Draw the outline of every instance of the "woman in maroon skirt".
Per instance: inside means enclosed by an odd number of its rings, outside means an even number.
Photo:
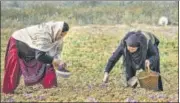
[[[55,70],[57,70],[53,68],[58,68],[59,65],[61,65],[62,69],[57,69],[58,73],[62,74],[63,75],[70,75],[69,71],[65,69],[66,67],[65,63],[60,59],[60,54],[62,50],[63,44],[63,38],[67,33],[69,29],[68,23],[64,22],[46,22],[48,23],[44,23],[37,25],[33,25],[29,27],[15,31],[11,37],[10,38],[7,47],[5,58],[5,71],[2,89],[3,93],[14,93],[14,91],[18,85],[19,83],[21,74],[23,75],[24,79],[25,85],[33,85],[38,83],[42,84],[44,88],[50,88],[55,87],[57,86],[57,82]]]

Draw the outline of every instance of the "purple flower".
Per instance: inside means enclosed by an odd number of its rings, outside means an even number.
[[[136,102],[138,101],[134,100],[129,101],[132,103],[138,103]]]
[[[130,102],[131,100],[131,98],[127,98],[126,97],[125,102]]]
[[[45,98],[44,96],[39,96],[35,99],[42,100],[46,99]]]
[[[88,84],[88,89],[92,89],[92,85]]]
[[[24,93],[23,95],[28,98],[30,98],[28,99],[32,98],[32,94],[30,94]]]
[[[166,95],[162,94],[161,94],[156,97],[160,98],[166,98]]]
[[[155,99],[155,97],[156,96],[152,95],[147,96],[152,99]]]
[[[137,101],[131,98],[127,98],[126,97],[125,102],[136,103]]]
[[[102,88],[106,88],[107,86],[107,84],[103,83],[99,86]]]
[[[16,101],[12,98],[10,98],[6,101],[9,102],[14,102]]]
[[[98,101],[96,99],[92,97],[88,97],[87,100],[87,102],[91,102],[96,103]]]

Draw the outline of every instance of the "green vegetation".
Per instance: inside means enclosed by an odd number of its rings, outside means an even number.
[[[158,19],[162,16],[167,16],[173,24],[178,22],[178,3],[174,1],[172,2],[166,2],[141,1],[132,2],[124,1],[125,2],[116,1],[112,2],[108,1],[100,2],[87,1],[75,2],[69,1],[69,3],[63,2],[64,1],[58,2],[42,2],[38,1],[38,2],[33,1],[34,5],[28,6],[28,3],[31,3],[31,1],[25,2],[24,0],[24,5],[26,4],[25,8],[20,6],[20,5],[23,1],[19,2],[17,1],[15,2],[11,2],[11,7],[8,8],[8,6],[6,2],[2,2],[2,7],[1,16],[2,14],[1,20],[3,21],[1,26],[6,28],[7,27],[15,27],[15,26],[20,28],[29,25],[36,24],[47,21],[52,20],[64,20],[71,24],[72,25],[77,25],[98,24],[129,24],[129,25],[133,23],[144,24],[151,24],[156,25],[158,21]],[[35,3],[39,4],[35,6]]]
[[[155,25],[160,15],[164,15],[164,11],[169,11],[172,20],[178,21],[178,8],[176,3],[169,3],[169,6],[163,6],[159,7],[153,2],[143,2],[141,4],[130,2],[132,4],[125,3],[124,6],[114,2],[110,5],[105,4],[101,5],[97,1],[97,5],[93,6],[85,5],[75,4],[77,5],[68,5],[56,7],[57,6],[47,4],[28,6],[22,9],[8,8],[3,8],[1,12],[1,53],[1,83],[4,75],[4,57],[8,39],[15,30],[30,25],[51,20],[65,20],[72,26],[68,34],[65,38],[65,42],[62,55],[64,60],[67,62],[69,70],[73,73],[71,77],[65,79],[58,76],[58,88],[44,89],[40,84],[33,86],[25,87],[22,77],[20,84],[16,90],[14,95],[7,95],[1,94],[1,101],[4,102],[12,101],[21,102],[25,101],[30,102],[40,101],[49,102],[70,102],[74,101],[78,102],[93,101],[97,101],[101,102],[105,101],[124,102],[132,101],[151,102],[178,102],[178,26],[174,26],[160,27]],[[149,31],[155,34],[160,39],[160,43],[159,47],[160,51],[161,66],[161,75],[169,81],[163,80],[164,88],[164,92],[157,92],[143,89],[138,86],[136,89],[128,88],[124,88],[120,81],[122,77],[121,78],[122,69],[120,69],[121,65],[121,60],[116,64],[110,75],[110,81],[106,84],[102,84],[103,75],[103,71],[108,59],[116,48],[126,32],[134,28],[140,28],[143,30]],[[119,15],[121,17],[116,17],[115,15]],[[149,3],[154,3],[151,5],[147,4]],[[171,9],[164,9],[169,8]]]

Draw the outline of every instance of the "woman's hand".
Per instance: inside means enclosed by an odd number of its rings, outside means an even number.
[[[150,66],[150,62],[147,58],[145,61],[145,67],[149,68]]]
[[[52,63],[55,68],[58,68],[60,66],[58,65],[63,65],[64,69],[66,66],[66,64],[61,60],[57,59],[53,59],[53,62]]]
[[[103,80],[104,83],[107,83],[109,78],[109,73],[105,72]]]

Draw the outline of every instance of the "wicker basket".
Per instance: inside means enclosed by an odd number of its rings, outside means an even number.
[[[150,70],[150,68],[147,68],[146,70],[139,73],[138,77],[139,83],[142,88],[144,88],[152,90],[158,90],[158,79],[160,74],[156,72]]]

